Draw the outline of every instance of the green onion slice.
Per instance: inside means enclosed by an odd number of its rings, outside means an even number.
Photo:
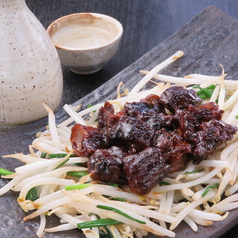
[[[37,194],[37,191],[35,187],[34,187],[30,189],[27,194],[26,197],[27,200],[35,201],[36,200],[39,198]]]
[[[78,228],[81,229],[96,227],[108,226],[113,225],[119,224],[123,223],[110,218],[104,218],[106,219],[101,219],[90,221],[79,223],[77,225]]]
[[[107,233],[110,238],[114,238],[114,236],[110,230],[109,230],[107,226],[104,226],[104,230],[105,229]]]
[[[63,158],[67,156],[67,154],[65,153],[56,153],[54,154],[48,154],[48,156],[50,159],[53,158]],[[76,157],[74,155],[70,155],[69,157]]]
[[[88,107],[86,108],[90,108],[94,105],[90,104],[86,106]]]
[[[100,229],[99,234],[100,232],[101,231],[103,232],[103,237],[115,238],[114,237],[114,236],[111,231],[106,227],[108,226],[104,226],[105,231],[106,229],[106,234],[105,232],[101,230]],[[89,216],[95,215],[97,218],[97,219],[101,219],[100,216],[94,213],[90,213]],[[100,238],[101,238],[101,233],[100,236]]]
[[[42,152],[40,158],[46,158],[47,154],[46,152]]]
[[[102,230],[99,230],[99,237],[102,238],[111,238],[109,234],[108,234]],[[103,227],[106,228],[108,227]],[[114,238],[113,236],[112,238]]]
[[[197,96],[201,98],[202,99],[206,99],[211,98],[212,95],[216,86],[216,85],[213,84],[205,88],[202,88],[198,85],[194,85],[193,88],[197,88],[200,89],[200,90],[196,92]]]
[[[6,175],[4,176],[13,174],[15,173],[6,169],[0,168],[0,175]]]
[[[88,167],[84,164],[82,163],[75,163],[76,166],[86,167],[84,168]]]
[[[78,177],[82,177],[88,175],[88,173],[79,171],[69,171],[71,172],[67,172],[67,175]]]
[[[114,187],[119,187],[119,184],[113,183],[114,182],[109,182],[106,184]]]
[[[159,185],[163,186],[167,185],[171,185],[171,183],[170,182],[162,181],[158,183],[160,184]]]
[[[119,198],[115,197],[117,198],[106,195],[103,195],[104,197],[109,199],[110,200],[120,201],[125,202],[128,200],[124,198]]]
[[[80,190],[91,186],[91,184],[76,184],[74,185],[69,185],[65,187],[65,190],[68,191],[77,189]]]
[[[127,214],[120,210],[113,207],[101,205],[97,205],[97,209],[98,208],[111,211],[115,212],[129,219],[137,222],[142,224],[146,224],[146,222],[136,219]]]
[[[65,163],[69,161],[69,158],[68,158],[60,164],[55,168],[53,169],[57,169],[64,165]]]
[[[206,188],[202,194],[202,198],[203,197],[211,190],[209,189],[216,188],[218,187],[218,184],[214,184],[216,185],[211,185],[207,187]]]
[[[188,174],[192,174],[201,172],[201,170],[193,170],[195,171],[190,171],[184,172],[184,175]]]
[[[185,198],[184,198],[178,201],[180,202],[178,203],[187,202],[189,201]]]

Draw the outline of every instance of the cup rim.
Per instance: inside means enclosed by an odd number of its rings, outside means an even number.
[[[112,44],[121,38],[121,37],[123,33],[123,27],[121,23],[116,19],[108,15],[103,14],[101,13],[85,12],[81,12],[79,13],[75,13],[66,15],[59,18],[53,21],[47,28],[47,30],[46,30],[51,40],[57,49],[59,49],[71,51],[78,51],[82,52],[87,51],[96,50]],[[86,48],[76,48],[63,46],[55,42],[52,38],[51,33],[53,29],[57,24],[57,23],[70,17],[78,16],[79,15],[91,15],[95,17],[98,17],[106,19],[110,19],[110,20],[117,25],[119,30],[117,34],[113,39],[106,43],[98,45],[99,46],[94,46]]]

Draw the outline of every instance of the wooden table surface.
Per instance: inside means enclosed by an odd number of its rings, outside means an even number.
[[[83,76],[72,73],[69,69],[63,66],[64,84],[64,92],[61,106],[66,103],[71,104],[89,93],[107,81],[123,69],[130,65],[140,57],[167,38],[183,26],[187,22],[208,6],[211,5],[217,6],[219,9],[237,19],[238,19],[238,1],[234,0],[143,0],[68,0],[25,0],[28,6],[44,26],[46,28],[54,20],[64,15],[79,12],[94,12],[106,14],[115,18],[121,22],[124,28],[124,32],[118,53],[114,57],[104,68],[95,74]],[[238,237],[238,225],[221,237],[232,238]]]

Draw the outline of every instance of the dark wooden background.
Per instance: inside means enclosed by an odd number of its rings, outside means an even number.
[[[221,10],[235,18],[238,19],[238,0],[37,0],[26,0],[27,5],[46,28],[55,19],[64,15],[79,12],[95,12],[107,14],[115,18],[121,22],[124,28],[124,33],[118,53],[114,57],[102,70],[94,74],[85,76],[75,74],[69,71],[69,69],[63,66],[64,82],[64,92],[61,106],[67,103],[69,104],[74,102],[86,95],[104,83],[126,67],[130,65],[140,57],[167,38],[183,26],[187,22],[208,6],[212,5],[216,6]],[[221,237],[232,238],[238,237],[238,226],[237,226]]]

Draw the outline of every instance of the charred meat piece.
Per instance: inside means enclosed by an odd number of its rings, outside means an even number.
[[[161,102],[159,96],[152,94],[143,99],[141,99],[140,102],[136,102],[128,103],[130,102],[125,103],[124,107],[124,111],[125,111],[127,116],[136,117],[145,121],[148,120],[149,116],[152,114],[158,114],[162,112],[165,113],[165,111],[164,107]]]
[[[161,154],[160,150],[156,148],[146,148],[146,149],[137,154],[126,156],[123,160],[124,164],[124,168],[129,185],[130,190],[135,193],[142,195],[149,193],[152,188],[165,177],[166,177],[170,170],[170,166],[166,163]]]
[[[197,108],[190,104],[187,109],[188,110],[175,109],[175,113],[174,120],[176,123],[172,123],[173,125],[177,125],[177,127],[175,129],[176,132],[182,137],[186,140],[187,136],[189,139],[192,132],[193,134],[196,130],[196,126],[197,128],[200,124],[199,121],[196,116],[197,110]]]
[[[111,129],[109,135],[109,141],[111,145],[116,145],[125,146],[129,148],[132,144],[138,152],[145,148],[150,146],[152,137],[153,137],[154,131],[148,124],[141,120],[133,117],[121,117],[118,121]]]
[[[108,102],[105,102],[104,106],[99,109],[98,116],[98,125],[97,127],[101,129],[106,127],[109,126],[108,123],[108,117],[110,117],[114,115],[114,108],[112,104]]]
[[[90,156],[88,164],[88,168],[91,175],[92,179],[97,180],[99,180],[105,182],[112,182],[120,184],[126,184],[127,180],[124,174],[123,169],[123,165],[122,160],[126,155],[126,154],[121,148],[113,146],[114,147],[112,147],[108,149],[97,149],[94,154]]]
[[[99,129],[90,126],[86,126],[79,124],[75,124],[71,132],[71,138],[70,138],[72,146],[75,155],[78,156],[88,157],[94,153],[96,149],[101,148],[107,148],[107,140],[105,136],[103,135]]]
[[[187,154],[191,152],[191,145],[183,140],[176,132],[168,132],[164,129],[161,130],[156,132],[155,140],[154,143],[154,147],[160,149],[162,156],[171,167],[170,172],[174,172],[178,171],[183,168],[184,168],[188,161],[188,157]]]
[[[123,111],[116,114],[114,114],[114,108],[112,104],[108,102],[105,102],[104,106],[99,109],[98,118],[98,126],[97,126],[103,133],[108,134],[112,126],[118,121],[120,117],[125,116],[125,114]]]
[[[171,118],[171,115],[165,115],[164,113],[161,113],[157,114],[151,114],[147,120],[146,121],[147,124],[155,131],[159,130],[166,126],[168,126],[168,123]],[[171,125],[173,124],[169,124],[169,128]]]
[[[157,130],[163,127],[164,125],[164,109],[161,105],[156,103],[159,99],[159,97],[155,95],[151,95],[149,98],[149,96],[145,99],[140,102],[125,103],[123,111],[124,111],[126,115],[130,117],[134,117],[142,120],[150,125],[153,129]]]
[[[193,90],[186,89],[180,86],[175,86],[167,89],[161,94],[160,99],[163,103],[165,107],[173,113],[174,113],[175,109],[177,108],[181,109],[185,109],[187,108],[189,104],[191,104],[197,107],[198,106],[201,104],[202,100],[202,99],[198,97],[195,91]]]
[[[179,135],[184,137],[186,141],[193,141],[192,134],[199,130],[199,126],[204,122],[207,122],[213,119],[220,120],[221,120],[221,116],[224,110],[220,110],[217,104],[213,102],[209,102],[204,104],[203,104],[198,107],[196,107],[191,104],[188,106],[186,110],[176,109],[175,110],[175,118],[173,124],[175,125],[177,119],[177,126],[176,130]]]
[[[125,103],[124,107],[123,111],[124,110],[127,116],[134,117],[141,119],[145,121],[148,120],[151,114],[157,114],[161,112],[160,108],[156,105],[153,104],[138,102],[127,103],[129,102]]]
[[[200,122],[206,122],[212,120],[212,119],[221,120],[222,114],[224,111],[219,109],[219,107],[216,103],[212,102],[207,102],[209,103],[201,104],[198,108],[198,112],[197,117],[198,117]]]
[[[149,95],[145,98],[140,100],[140,102],[145,103],[147,103],[157,105],[160,107],[161,112],[164,112],[165,110],[162,102],[159,96],[155,94],[151,94]]]
[[[222,121],[214,120],[204,123],[201,124],[200,129],[194,136],[197,140],[197,142],[194,146],[194,149],[192,153],[193,161],[194,164],[198,164],[208,156],[215,150],[216,146],[223,142],[227,141],[232,139],[233,135],[236,133],[237,129],[235,126],[227,124]]]

